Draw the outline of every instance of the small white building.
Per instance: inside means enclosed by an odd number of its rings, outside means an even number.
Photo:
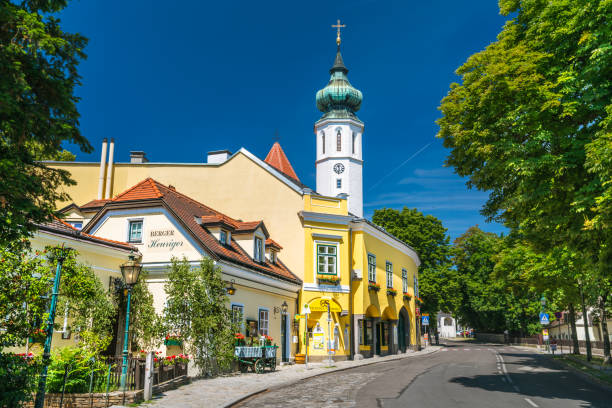
[[[451,314],[439,312],[437,315],[437,325],[439,333],[440,338],[455,338],[457,331],[457,326],[455,318],[453,318]]]

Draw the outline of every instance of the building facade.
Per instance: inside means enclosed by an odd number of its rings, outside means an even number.
[[[282,254],[283,264],[301,281],[295,314],[299,315],[294,322],[295,346],[315,359],[323,359],[331,349],[337,359],[393,353],[412,347],[419,347],[417,309],[419,257],[413,249],[384,230],[363,218],[362,154],[363,124],[354,113],[361,107],[361,92],[351,86],[346,76],[347,71],[338,48],[329,84],[317,94],[317,105],[324,115],[315,123],[317,191],[313,191],[301,182],[279,144],[275,143],[266,158],[262,160],[243,148],[233,154],[225,150],[209,152],[207,163],[155,163],[147,161],[143,152],[131,152],[131,163],[112,163],[114,144],[101,150],[109,150],[108,163],[104,156],[99,163],[49,163],[50,166],[69,170],[78,185],[66,188],[76,203],[88,203],[79,207],[70,205],[66,209],[70,222],[79,222],[79,216],[90,217],[96,206],[110,209],[120,192],[148,177],[163,185],[173,185],[186,196],[204,203],[234,219],[261,220],[269,234],[284,247]],[[89,230],[95,234],[102,233],[106,236],[125,237],[125,222],[105,230]],[[247,253],[253,249],[248,240],[236,242]],[[312,311],[307,318],[301,317],[304,306]]]

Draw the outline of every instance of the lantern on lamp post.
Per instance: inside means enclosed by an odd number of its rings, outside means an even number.
[[[125,286],[127,289],[127,301],[124,342],[123,353],[123,360],[121,380],[121,388],[125,390],[128,365],[128,350],[129,328],[129,318],[131,299],[131,292],[133,287],[138,281],[139,275],[143,266],[138,262],[133,254],[131,254],[128,261],[120,266],[123,279]]]

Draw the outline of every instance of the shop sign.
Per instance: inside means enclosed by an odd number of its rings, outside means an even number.
[[[311,301],[309,305],[310,312],[327,312],[327,302],[329,302],[330,312],[341,312],[342,308],[336,302],[332,300],[320,299],[316,299]]]
[[[295,318],[296,322],[297,321],[301,319],[305,318],[305,315],[303,314],[296,314],[294,318]]]
[[[319,326],[317,325],[313,331],[313,348],[317,350],[323,350],[325,345],[324,334],[323,329]]]
[[[169,229],[157,229],[155,230],[151,230],[149,234],[149,242],[147,246],[150,249],[165,249],[171,252],[176,248],[180,248],[184,245],[184,241],[175,237],[175,230]]]

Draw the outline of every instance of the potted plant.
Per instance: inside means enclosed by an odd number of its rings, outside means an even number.
[[[397,294],[397,290],[393,288],[387,288],[387,295],[389,296],[393,296],[394,298]]]
[[[180,346],[182,345],[182,341],[179,335],[175,334],[169,334],[165,336],[164,344],[167,346]]]
[[[368,290],[376,292],[380,291],[381,288],[379,284],[375,282],[371,282],[371,280],[368,284]]]
[[[163,361],[163,369],[164,371],[168,371],[172,369],[174,364],[175,364],[176,355],[171,355],[173,356],[166,356],[164,360]]]
[[[418,297],[414,296],[416,297],[414,297],[416,302],[418,305],[422,305],[423,303],[422,299]]]
[[[411,301],[410,300],[412,296],[409,293],[405,292],[403,294],[403,300],[407,301]]]
[[[175,362],[180,365],[181,369],[183,369],[184,370],[189,361],[190,360],[188,355],[180,353],[175,359]]]
[[[240,333],[235,333],[234,337],[235,341],[235,346],[245,346],[245,338],[244,334]]]
[[[273,338],[267,335],[264,335],[264,345],[267,346],[271,346],[272,344]]]
[[[321,284],[338,285],[340,281],[340,277],[333,275],[318,275],[317,277],[319,284]]]

